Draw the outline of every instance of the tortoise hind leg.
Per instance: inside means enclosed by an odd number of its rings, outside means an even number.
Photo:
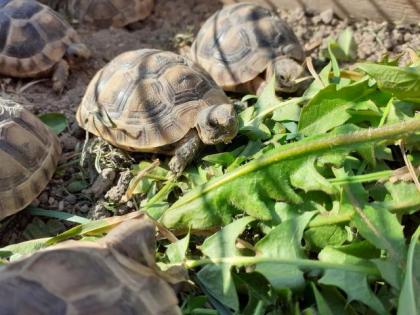
[[[169,167],[172,172],[178,177],[180,176],[185,168],[197,155],[200,150],[203,146],[203,144],[198,135],[197,131],[195,130],[191,130],[179,144],[175,150],[175,154],[171,159],[169,163]]]
[[[54,92],[58,93],[62,92],[67,81],[69,74],[69,64],[64,60],[62,60],[56,64],[52,77],[53,88]]]

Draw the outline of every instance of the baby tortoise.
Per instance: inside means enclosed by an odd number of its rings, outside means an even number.
[[[226,91],[245,92],[255,93],[260,92],[266,81],[274,74],[276,78],[276,92],[294,93],[300,85],[295,82],[304,72],[303,62],[305,57],[304,51],[292,29],[278,16],[273,11],[252,3],[240,3],[227,6],[217,12],[208,19],[201,28],[191,48],[191,58],[208,71],[219,86],[223,87]]]
[[[122,27],[127,25],[144,19],[150,15],[154,7],[154,0],[41,0],[41,2],[49,5],[53,8],[58,10],[63,9],[73,18],[83,24],[88,24],[97,28]]]
[[[51,178],[56,168],[61,152],[61,148],[57,137],[35,116],[18,104],[12,101],[0,98],[0,210],[0,219],[15,213],[24,208],[36,198],[45,187]]]
[[[238,130],[238,121],[232,104],[223,91],[205,71],[187,58],[174,53],[152,49],[142,49],[123,53],[118,56],[96,74],[90,83],[76,114],[77,120],[81,127],[116,146],[129,151],[160,153],[174,155],[169,164],[170,170],[179,176],[187,164],[193,160],[203,144],[229,143],[235,136]]]
[[[72,315],[181,315],[174,289],[170,285],[178,280],[158,270],[154,261],[155,239],[155,227],[149,220],[133,219],[122,223],[99,241],[70,241],[39,251],[28,257],[13,263],[0,267],[0,304],[1,314]]]
[[[90,52],[86,46],[82,44],[75,30],[60,16],[50,8],[34,0],[1,0],[0,5],[0,75],[21,78],[34,78],[52,75],[53,88],[57,93],[63,90],[69,74],[69,64],[80,60],[89,58]]]

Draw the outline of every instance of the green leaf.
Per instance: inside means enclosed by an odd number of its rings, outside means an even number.
[[[406,267],[406,271],[404,277],[403,285],[400,294],[398,302],[398,315],[415,314],[420,314],[420,303],[418,300],[418,296],[420,288],[420,274],[419,270],[420,254],[420,248],[418,244],[420,233],[420,228],[417,229],[412,238],[409,246],[407,263]]]
[[[311,286],[314,293],[315,299],[317,304],[317,308],[320,314],[325,315],[334,315],[328,304],[322,295],[316,287],[317,286],[313,283],[311,283]]]
[[[256,272],[250,273],[242,273],[234,274],[234,279],[238,282],[245,285],[247,288],[249,295],[255,297],[259,300],[264,302],[265,304],[269,304],[274,302],[273,295],[269,283],[263,276]]]
[[[234,283],[232,279],[231,268],[231,264],[223,264],[221,265],[209,265],[204,267],[197,275],[203,284],[215,299],[234,310],[239,310],[239,303]],[[239,255],[239,253],[235,246],[237,238],[244,230],[248,224],[255,220],[253,217],[245,217],[231,223],[223,228],[222,230],[207,238],[203,243],[200,250],[207,256],[211,258],[230,257]]]
[[[328,51],[332,66],[334,77],[332,81],[333,83],[338,84],[340,81],[340,69],[337,60],[336,56],[334,54],[333,47],[334,43],[333,40],[330,40],[328,44]]]
[[[222,267],[218,265],[207,265],[198,272],[197,276],[201,283],[206,289],[212,297],[222,304],[235,311],[239,310],[239,302],[235,286],[230,274],[230,266],[226,267],[227,266]]]
[[[301,110],[300,106],[296,103],[289,103],[274,111],[273,114],[272,119],[275,121],[280,121],[278,122],[287,121],[298,121],[300,116]]]
[[[172,244],[168,245],[166,252],[166,254],[168,258],[171,263],[180,263],[184,261],[188,247],[190,239],[190,234],[188,233],[185,237]]]
[[[249,217],[244,217],[233,222],[223,228],[223,229],[209,237],[204,241],[200,249],[207,256],[211,258],[234,256],[239,254],[236,248],[235,244],[238,237],[244,230],[246,226],[250,223],[256,219]]]
[[[68,127],[68,123],[67,119],[65,115],[60,113],[47,113],[39,116],[40,119],[57,135],[61,133],[63,131]]]
[[[86,218],[69,213],[68,213],[61,211],[56,211],[43,209],[35,207],[30,206],[25,209],[32,215],[39,216],[43,216],[47,217],[54,218],[61,220],[65,220],[69,222],[77,223],[82,224],[90,222],[90,220]]]
[[[211,154],[213,155],[208,155],[202,158],[203,161],[205,161],[220,165],[227,166],[234,162],[236,158],[236,157],[233,153],[229,152],[220,152],[222,153]]]
[[[197,187],[182,197],[169,208],[163,215],[161,220],[164,225],[170,228],[189,228],[202,229],[229,223],[234,215],[243,211],[249,215],[262,220],[272,220],[275,201],[288,201],[294,203],[302,203],[303,201],[300,195],[296,193],[290,183],[290,176],[299,170],[303,165],[307,168],[306,160],[314,160],[333,150],[338,154],[345,155],[345,151],[360,147],[381,139],[397,139],[403,135],[405,136],[420,129],[420,120],[413,119],[408,121],[380,128],[350,132],[343,130],[339,132],[308,138],[304,141],[300,141],[275,148],[256,159],[222,176],[214,178],[205,184]],[[331,194],[331,185],[328,181],[317,189]],[[302,187],[308,190],[309,184]]]
[[[239,116],[239,120],[240,132],[247,135],[250,139],[255,140],[261,139],[262,140],[267,139],[271,137],[271,133],[268,127],[263,122],[266,117],[274,112],[283,108],[287,111],[287,107],[294,108],[296,111],[296,106],[306,99],[302,97],[294,98],[287,101],[282,101],[276,96],[275,89],[275,77],[273,77],[268,83],[259,97],[255,105],[244,110]]]
[[[400,182],[394,183],[388,182],[384,185],[388,193],[383,201],[377,201],[371,204],[376,208],[387,209],[397,211],[400,213],[412,213],[419,210],[420,204],[420,195],[415,184],[414,183]]]
[[[48,236],[53,236],[65,230],[66,229],[63,223],[59,221],[54,219],[50,219],[45,222],[45,221],[37,217],[35,217],[30,224],[26,226],[23,232],[23,237],[26,239],[37,239]]]
[[[197,315],[202,314],[200,313],[196,313],[195,310],[201,308],[203,308],[208,301],[207,297],[203,295],[199,296],[191,296],[187,297],[182,306],[182,314],[185,315]],[[214,310],[214,315],[217,315],[217,311]],[[212,311],[213,310],[207,309],[208,311]],[[202,313],[204,315],[206,313]],[[213,313],[209,313],[207,314],[211,314]]]
[[[420,102],[420,67],[400,67],[365,63],[358,65],[358,68],[362,70],[375,79],[380,90],[391,93],[401,100],[408,101]]]
[[[398,122],[414,117],[416,109],[417,108],[414,104],[407,102],[400,101],[393,98],[390,102],[388,110],[389,110],[388,114],[386,118],[386,124],[390,124]]]
[[[365,206],[362,213],[357,212],[357,213],[353,221],[359,232],[362,236],[378,248],[381,249],[386,250],[387,254],[385,261],[392,265],[389,267],[385,267],[382,263],[380,270],[383,277],[389,282],[399,286],[395,279],[401,280],[400,278],[403,273],[403,269],[405,265],[406,254],[407,250],[403,233],[403,228],[398,221],[395,214],[391,214],[387,209],[374,208],[370,206]]]
[[[32,253],[48,246],[46,244],[49,238],[43,238],[41,239],[36,239],[23,242],[6,246],[0,249],[0,257],[4,258],[8,258],[12,261],[20,259],[21,257]]]
[[[299,131],[305,135],[321,134],[343,124],[352,117],[348,110],[354,107],[360,99],[373,92],[373,89],[368,87],[367,81],[365,80],[348,86],[344,87],[337,91],[337,86],[332,84],[319,91],[302,109],[299,125]]]
[[[275,228],[267,235],[256,244],[256,248],[262,257],[286,258],[292,259],[297,258],[306,258],[301,245],[301,241],[305,227],[316,212],[307,212],[295,218],[283,222]],[[274,288],[278,290],[285,288],[290,288],[295,289],[303,287],[305,282],[303,277],[303,273],[298,267],[287,265],[280,265],[272,263],[259,263],[256,267],[256,271],[264,275]]]
[[[335,246],[342,245],[347,239],[347,234],[346,230],[342,227],[337,225],[332,225],[330,226],[315,227],[307,230],[304,235],[305,241],[307,241],[311,249],[315,250],[319,250],[327,246]]]
[[[346,29],[339,34],[338,39],[337,41],[339,46],[344,54],[345,58],[344,60],[347,61],[351,60],[356,58],[357,52],[357,47],[353,37],[353,33],[350,27],[347,27]]]
[[[87,182],[83,180],[72,180],[66,187],[67,190],[71,193],[78,193],[87,188],[88,186]]]
[[[317,80],[313,80],[313,81],[309,87],[308,87],[304,93],[304,96],[308,98],[309,99],[313,97],[315,95],[322,89],[330,84],[329,76],[332,68],[332,64],[330,61],[321,71],[319,74],[319,77],[321,81]]]
[[[342,270],[334,269],[327,269],[322,277],[318,282],[322,284],[335,286],[344,291],[347,295],[348,302],[355,300],[360,301],[367,305],[379,314],[387,314],[385,308],[379,299],[371,290],[368,283],[366,274],[359,272],[355,272],[343,269]],[[350,265],[355,265],[359,266],[372,267],[372,263],[368,261],[352,256],[343,253],[326,246],[320,253],[318,257],[320,261]]]

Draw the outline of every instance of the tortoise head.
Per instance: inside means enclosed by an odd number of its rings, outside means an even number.
[[[268,75],[270,77],[274,73],[276,79],[276,87],[275,85],[276,92],[294,93],[300,88],[301,84],[296,80],[303,76],[305,72],[304,67],[299,63],[293,59],[285,57],[281,58],[276,58],[272,66],[272,71],[273,73]]]
[[[204,109],[198,114],[196,126],[200,139],[206,144],[228,143],[235,137],[238,131],[238,120],[232,104],[223,104],[221,105],[214,105]]]

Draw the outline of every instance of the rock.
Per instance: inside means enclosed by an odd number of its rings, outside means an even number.
[[[118,203],[126,192],[130,182],[133,177],[130,170],[126,170],[128,171],[121,172],[120,177],[116,185],[113,187],[106,193],[105,198],[111,201],[111,202],[115,202]]]
[[[112,213],[106,209],[104,205],[103,204],[103,200],[99,202],[98,203],[95,207],[90,210],[87,216],[90,219],[95,220],[99,220],[108,217],[110,217]]]
[[[80,212],[84,213],[88,213],[90,209],[89,205],[85,204],[80,207]]]
[[[70,151],[74,150],[78,142],[78,140],[74,137],[66,133],[60,137],[60,141],[65,152],[66,151]]]
[[[64,199],[66,202],[72,205],[76,204],[77,200],[77,197],[75,195],[71,194],[69,195],[67,195]]]
[[[111,187],[115,179],[116,175],[116,173],[114,169],[110,168],[105,168],[107,169],[103,169],[94,182],[91,187],[83,191],[84,193],[93,195],[95,198],[99,198],[103,196],[106,191]]]
[[[58,211],[64,211],[65,209],[64,201],[62,200],[58,202]]]
[[[332,22],[334,15],[334,13],[332,9],[328,9],[320,13],[320,17],[322,22],[326,24],[330,24]]]

